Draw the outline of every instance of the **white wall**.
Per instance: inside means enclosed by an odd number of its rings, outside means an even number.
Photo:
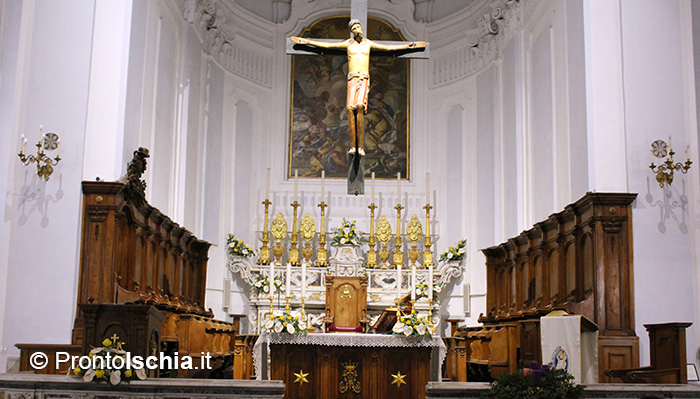
[[[0,292],[3,322],[0,347],[7,348],[7,355],[12,357],[18,354],[15,344],[21,342],[69,343],[75,308],[80,205],[80,188],[90,69],[94,5],[92,1],[29,1],[6,3],[7,13],[3,12],[5,32],[3,43],[2,93],[3,113],[3,141],[9,141],[11,149],[3,153],[15,152],[20,133],[25,133],[28,139],[27,151],[31,151],[38,138],[38,127],[41,123],[47,131],[53,131],[61,135],[61,161],[48,182],[39,179],[34,165],[23,167],[14,154],[5,159],[13,163],[3,167],[7,178],[7,193],[3,192],[6,202],[0,258],[1,270],[6,270],[5,288]],[[4,354],[0,359],[0,371],[7,366]]]
[[[692,43],[682,40],[683,28],[689,26],[689,9],[681,7],[681,2],[658,2],[645,0],[621,1],[621,16],[624,74],[625,121],[627,136],[628,182],[630,191],[639,193],[634,210],[634,232],[636,329],[640,339],[641,364],[649,364],[648,337],[643,324],[690,321],[696,323],[688,329],[687,349],[689,362],[696,361],[698,346],[697,331],[698,300],[687,301],[698,296],[694,292],[694,282],[697,266],[693,232],[697,230],[697,208],[693,211],[688,202],[696,203],[697,171],[692,170],[686,177],[678,172],[672,186],[661,189],[649,169],[651,143],[658,139],[668,140],[671,135],[677,161],[684,161],[686,145],[696,146],[696,127],[688,124],[689,119],[695,119],[693,85],[689,84],[688,77],[692,77],[692,70],[684,71],[684,67],[692,57]]]

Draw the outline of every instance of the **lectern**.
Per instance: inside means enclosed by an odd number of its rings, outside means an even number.
[[[541,318],[541,340],[543,363],[551,363],[553,369],[564,369],[574,376],[577,383],[584,384],[598,383],[598,326],[585,316],[577,315],[569,315],[562,312],[553,312],[546,316]]]

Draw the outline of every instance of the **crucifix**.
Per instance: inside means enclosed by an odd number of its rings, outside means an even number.
[[[351,19],[348,25],[353,37],[341,41],[324,39],[310,39],[298,37],[291,37],[287,43],[287,54],[303,55],[318,54],[346,54],[348,58],[348,66],[346,107],[350,140],[350,147],[348,153],[348,194],[364,194],[364,115],[367,111],[368,94],[370,85],[369,66],[371,52],[397,57],[416,58],[428,58],[428,44],[420,41],[412,42],[399,42],[373,41],[364,37],[362,27],[366,26],[367,10],[367,0],[352,0],[351,11]]]

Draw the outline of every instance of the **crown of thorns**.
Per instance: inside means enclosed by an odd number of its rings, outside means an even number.
[[[348,24],[348,28],[352,28],[353,26],[357,24],[361,25],[361,21],[360,23],[359,19],[351,19]]]

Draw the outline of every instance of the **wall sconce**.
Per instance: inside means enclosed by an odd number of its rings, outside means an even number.
[[[54,170],[53,166],[56,166],[60,161],[60,138],[56,133],[50,132],[42,135],[42,128],[40,125],[39,140],[36,144],[37,150],[36,155],[25,155],[27,140],[22,133],[20,141],[20,151],[18,154],[21,162],[26,166],[32,163],[37,163],[37,175],[44,178],[47,182]],[[46,155],[46,151],[52,151],[57,150],[56,157],[53,159]]]
[[[675,153],[672,148],[671,139],[669,136],[669,144],[662,140],[657,140],[652,143],[651,147],[651,163],[649,167],[656,176],[656,180],[663,189],[664,184],[671,185],[674,179],[674,171],[680,171],[685,175],[690,168],[692,163],[689,158],[689,144],[686,150],[686,160],[684,164],[680,163],[674,163],[673,156]],[[654,165],[653,157],[662,158],[666,158],[665,161],[660,162],[658,166]]]

